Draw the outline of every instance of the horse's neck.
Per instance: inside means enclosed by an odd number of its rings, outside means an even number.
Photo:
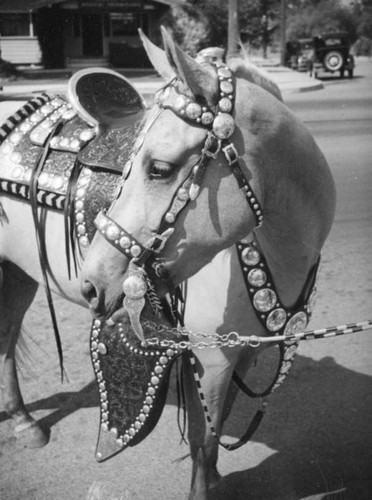
[[[263,226],[256,231],[257,240],[273,276],[279,293],[285,306],[291,306],[296,301],[302,290],[310,270],[318,258],[320,251],[329,231],[333,219],[335,199],[334,184],[326,161],[307,129],[280,101],[247,81],[238,80],[237,107],[240,112],[236,118],[237,129],[241,132],[234,137],[240,155],[241,164],[262,207],[264,216]]]
[[[211,262],[204,267],[188,281],[188,289],[186,307],[185,326],[192,331],[211,333],[217,332],[221,334],[231,331],[243,332],[250,319],[247,307],[249,299],[245,286],[235,247],[232,247],[217,254]]]

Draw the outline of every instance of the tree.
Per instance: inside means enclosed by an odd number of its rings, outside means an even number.
[[[224,0],[190,0],[187,5],[180,7],[172,7],[169,15],[165,17],[163,21],[171,30],[183,49],[193,54],[198,50],[208,46],[227,47],[228,17],[228,2]],[[267,47],[271,40],[274,32],[279,25],[279,18],[280,0],[255,0],[245,1],[239,0],[239,9],[240,36],[243,42],[257,48],[261,46]]]
[[[194,56],[203,48],[207,46],[210,39],[210,31],[211,33],[210,23],[201,10],[196,9],[191,5],[186,5],[181,7],[177,6],[173,6],[170,10],[162,19],[161,24],[167,27],[172,34],[177,43],[188,53],[193,56]]]
[[[341,4],[339,0],[296,0],[291,3],[288,13],[287,28],[287,39],[291,40],[301,38],[311,37],[323,33],[333,31],[347,31],[352,42],[356,41],[357,35],[357,24],[355,16],[350,8]]]

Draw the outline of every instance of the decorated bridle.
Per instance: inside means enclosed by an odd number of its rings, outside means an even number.
[[[207,424],[211,432],[225,449],[234,450],[246,443],[258,427],[265,413],[267,396],[283,382],[292,365],[300,340],[350,333],[344,328],[315,331],[304,333],[310,317],[315,289],[315,281],[319,261],[310,272],[304,290],[295,306],[288,308],[282,304],[275,288],[273,277],[256,241],[235,243],[239,262],[250,301],[262,326],[274,335],[265,337],[242,337],[235,332],[225,335],[211,334],[207,343],[189,341],[189,335],[195,333],[182,328],[171,328],[145,321],[144,326],[153,331],[156,337],[145,339],[140,319],[146,295],[154,312],[158,312],[161,301],[154,299],[155,292],[149,275],[152,271],[161,279],[166,279],[166,273],[158,257],[174,230],[174,225],[179,214],[189,202],[195,200],[199,194],[205,172],[210,161],[222,153],[237,181],[255,218],[256,227],[261,227],[263,220],[263,213],[260,203],[240,167],[237,151],[231,139],[235,129],[235,121],[233,116],[235,95],[235,84],[232,73],[224,63],[218,61],[215,66],[219,81],[219,92],[218,101],[214,110],[202,105],[183,93],[181,89],[182,82],[175,79],[157,93],[155,113],[147,122],[134,147],[132,158],[125,167],[123,175],[124,180],[130,175],[133,159],[142,146],[145,135],[163,110],[170,110],[184,121],[207,129],[206,138],[199,158],[185,181],[179,186],[162,218],[157,232],[147,244],[143,245],[104,212],[99,213],[94,224],[106,240],[129,259],[128,276],[123,283],[124,303],[134,331],[142,343],[142,347],[134,347],[120,334],[125,344],[133,353],[146,356],[148,348],[160,347],[173,353],[169,358],[161,357],[167,362],[177,353],[187,350],[198,392]],[[266,342],[278,343],[279,349],[279,361],[275,376],[265,390],[258,392],[252,391],[234,371],[232,379],[243,392],[250,397],[261,399],[261,407],[256,413],[243,435],[236,443],[221,443],[220,434],[214,426],[203,392],[193,348],[246,346],[257,347]],[[124,432],[118,441],[121,448],[131,441],[146,418],[143,414],[147,410],[148,393],[142,412],[129,430]],[[155,392],[159,379],[155,370],[148,389]],[[361,331],[371,327],[371,322],[366,325],[356,324],[349,332]],[[103,408],[102,415],[104,429],[108,425],[104,419],[107,414]],[[100,342],[92,351],[98,358]],[[159,338],[162,332],[167,334],[165,339]],[[202,339],[202,333],[198,332],[197,337]],[[162,365],[154,368],[163,371]],[[97,376],[101,373],[98,363]]]
[[[257,227],[261,226],[263,219],[262,208],[239,164],[237,149],[229,139],[235,131],[235,122],[233,116],[235,96],[235,84],[232,72],[223,62],[214,62],[219,84],[219,98],[214,110],[203,106],[184,94],[179,89],[181,82],[176,78],[157,93],[155,101],[160,111],[168,109],[190,124],[206,128],[208,132],[198,161],[187,178],[176,191],[168,209],[162,217],[157,234],[144,246],[103,211],[99,213],[95,221],[96,228],[109,243],[130,259],[127,277],[123,285],[125,295],[124,304],[135,332],[142,342],[146,343],[139,318],[145,303],[145,296],[152,287],[144,266],[151,262],[151,267],[159,278],[165,278],[165,272],[157,257],[164,247],[167,240],[174,231],[174,224],[179,214],[189,202],[197,198],[207,166],[211,160],[216,158],[222,152],[255,218]],[[124,179],[130,174],[133,158],[138,152],[143,142],[140,138],[131,159],[124,170]],[[158,115],[156,114],[146,129],[150,128]],[[140,136],[144,137],[144,130]]]

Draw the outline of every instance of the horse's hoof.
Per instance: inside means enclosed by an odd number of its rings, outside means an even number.
[[[36,448],[45,446],[49,441],[50,435],[50,431],[42,428],[37,422],[33,422],[26,425],[18,425],[15,429],[14,434],[16,438],[19,445],[26,448]]]

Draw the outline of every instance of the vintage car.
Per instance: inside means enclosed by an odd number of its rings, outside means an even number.
[[[343,78],[346,70],[350,79],[354,74],[355,61],[353,56],[350,52],[350,43],[348,35],[346,32],[337,32],[335,33],[330,33],[314,37],[313,42],[313,48],[312,55],[308,62],[308,69],[311,76],[318,77],[319,71],[323,71],[332,73],[339,72],[341,78]]]
[[[303,39],[299,39],[300,51],[297,60],[297,70],[301,72],[305,72],[309,70],[309,61],[312,61],[314,46],[314,42],[312,38],[305,38]]]
[[[286,51],[285,64],[292,69],[300,71],[308,71],[309,67],[309,60],[311,60],[313,53],[313,49],[314,45],[313,38],[300,38],[300,39],[287,42],[286,47]]]

